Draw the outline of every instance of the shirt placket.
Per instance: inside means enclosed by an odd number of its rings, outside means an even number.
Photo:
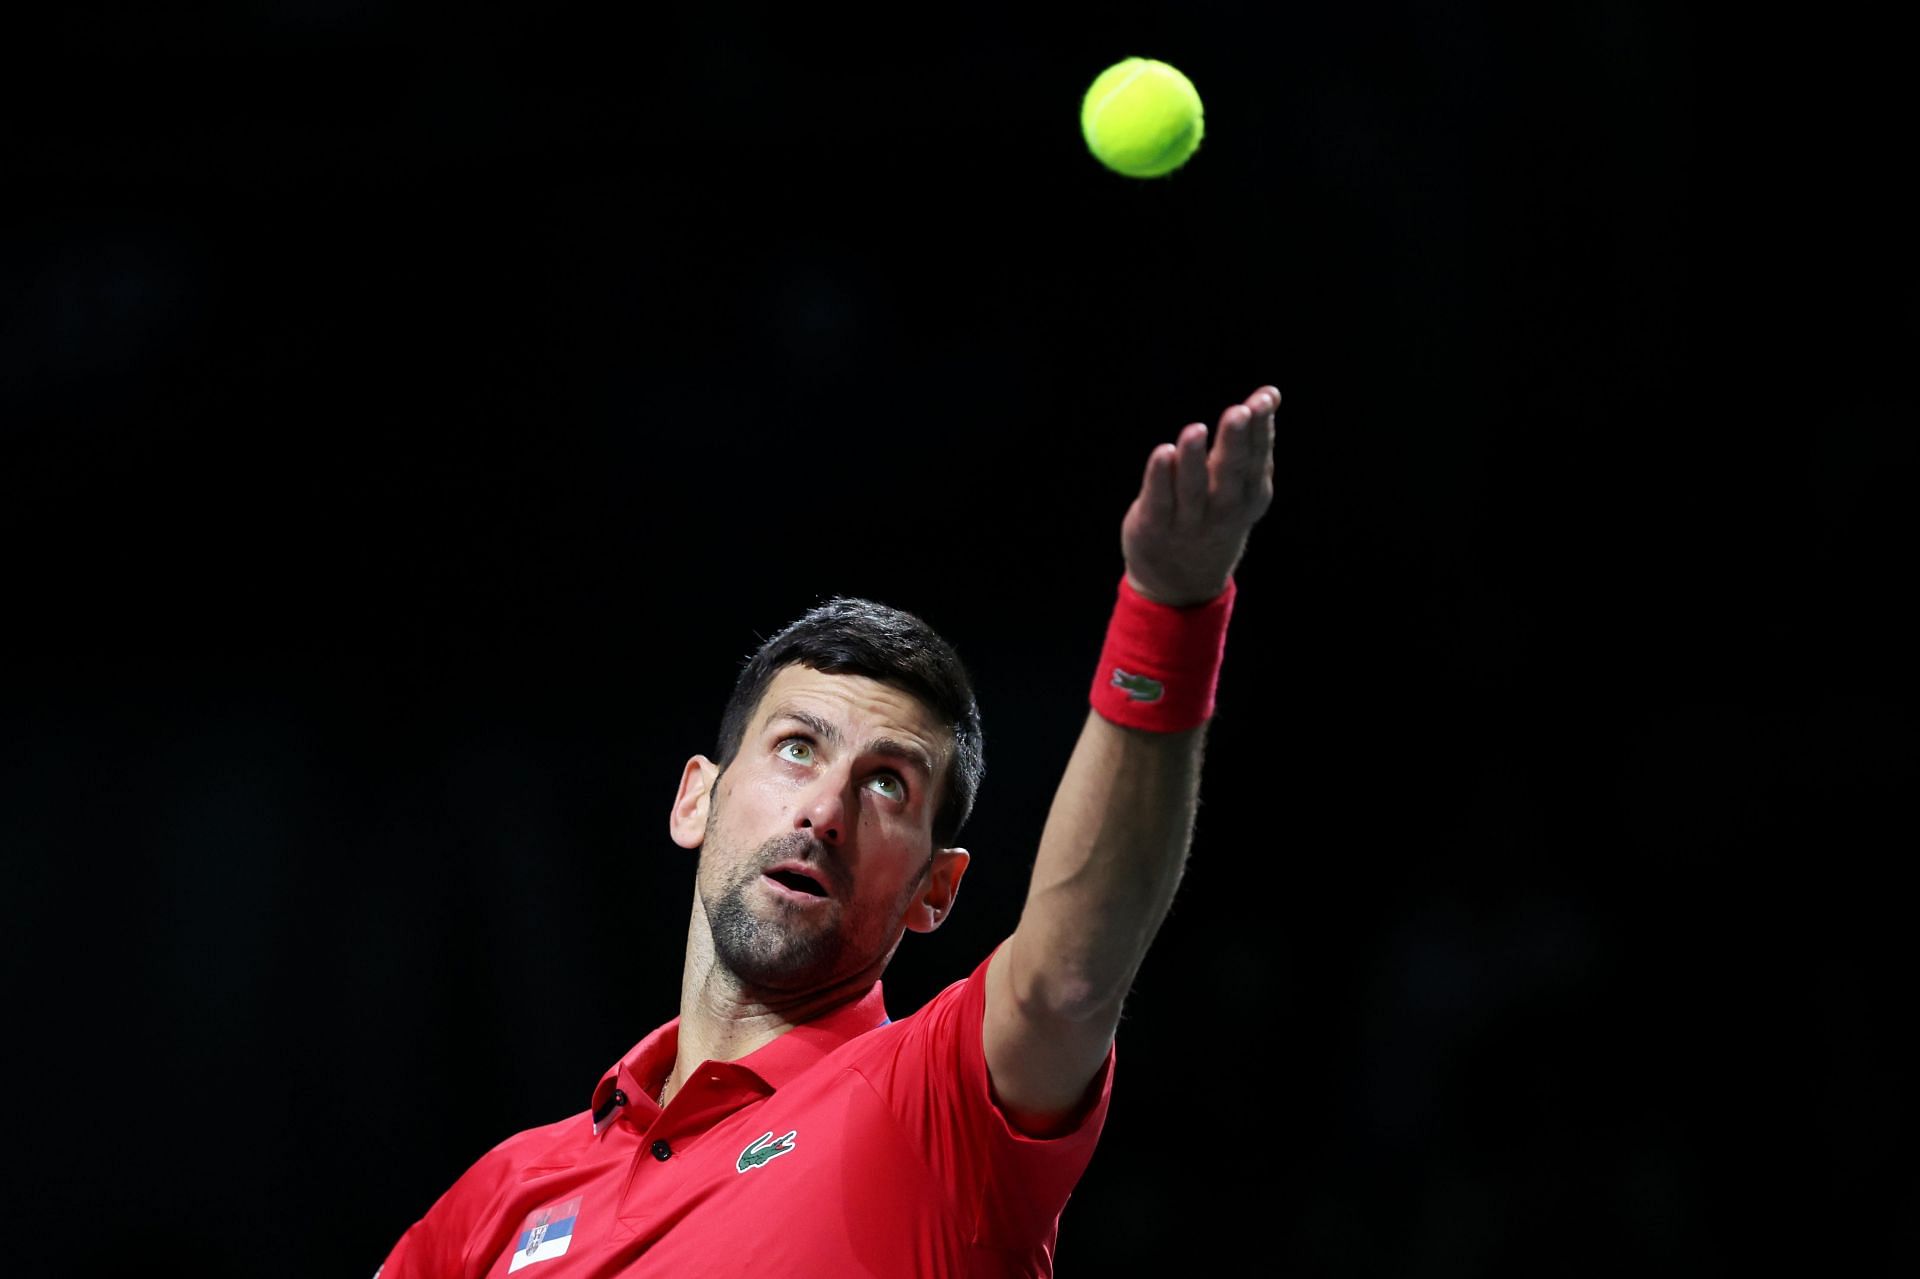
[[[635,1234],[646,1234],[649,1222],[671,1213],[683,1197],[694,1193],[711,1178],[726,1175],[713,1151],[703,1149],[703,1138],[720,1122],[771,1096],[774,1090],[752,1071],[736,1063],[703,1061],[662,1111],[646,1100],[639,1104],[651,1110],[651,1122],[646,1123],[620,1195],[617,1217],[621,1227]],[[635,1122],[645,1120],[645,1113],[635,1111],[628,1117]]]

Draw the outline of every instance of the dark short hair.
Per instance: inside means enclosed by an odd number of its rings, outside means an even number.
[[[720,768],[730,765],[744,741],[749,720],[779,669],[798,664],[824,673],[861,675],[895,686],[919,700],[950,728],[954,748],[932,830],[936,846],[951,846],[971,812],[984,770],[981,718],[967,672],[953,647],[917,615],[864,599],[836,597],[812,609],[766,641],[745,663],[723,713],[718,746]]]

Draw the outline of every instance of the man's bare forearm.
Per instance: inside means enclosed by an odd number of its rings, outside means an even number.
[[[1040,842],[1026,905],[1015,936],[1011,973],[1013,994],[1033,1011],[1071,1020],[1118,1015],[1119,1006],[1169,909],[1182,874],[1194,827],[1205,727],[1177,733],[1156,733],[1120,727],[1090,712],[1057,791]]]
[[[1021,921],[989,967],[983,1042],[993,1085],[1011,1120],[1031,1134],[1045,1135],[1070,1122],[1109,1051],[1123,1000],[1174,899],[1193,832],[1205,725],[1168,732],[1125,727],[1091,712],[1066,768],[1043,832]],[[1144,601],[1174,610],[1232,600],[1227,594],[1250,531],[1273,500],[1273,423],[1279,392],[1269,385],[1223,412],[1211,450],[1204,423],[1191,423],[1150,453],[1140,489],[1120,525],[1127,586]],[[1214,674],[1187,654],[1179,673],[1206,691],[1203,715],[1210,712]]]

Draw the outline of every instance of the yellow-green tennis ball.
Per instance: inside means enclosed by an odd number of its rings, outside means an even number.
[[[1133,57],[1109,67],[1096,78],[1084,97],[1081,114],[1083,132],[1091,153],[1110,169],[1127,176],[1142,178],[1162,176],[1182,166],[1199,146],[1203,132],[1202,103],[1192,83],[1176,68],[1155,60]]]

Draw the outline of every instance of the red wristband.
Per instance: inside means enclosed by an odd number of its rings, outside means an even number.
[[[1138,594],[1123,576],[1090,696],[1092,708],[1105,719],[1123,726],[1158,732],[1177,732],[1197,727],[1213,715],[1216,687],[1236,589],[1231,578],[1222,594],[1205,603],[1182,608],[1155,603]]]

